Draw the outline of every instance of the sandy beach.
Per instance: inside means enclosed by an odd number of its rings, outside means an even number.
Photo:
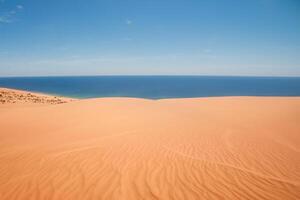
[[[287,199],[300,199],[300,97],[223,97],[151,100],[132,98],[107,98],[76,100],[32,93],[1,88],[0,99],[0,200],[59,199],[65,200],[108,199],[124,200],[143,199],[258,199],[278,200]]]

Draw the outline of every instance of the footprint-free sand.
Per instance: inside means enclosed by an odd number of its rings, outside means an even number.
[[[54,199],[69,200],[102,199],[130,200],[139,199],[240,199],[296,199],[300,199],[300,97],[227,97],[151,100],[128,98],[108,98],[77,100],[64,100],[38,101],[39,97],[26,99],[27,95],[20,91],[12,90],[23,94],[23,99],[6,101],[0,104],[0,200]],[[0,91],[11,91],[2,88]]]

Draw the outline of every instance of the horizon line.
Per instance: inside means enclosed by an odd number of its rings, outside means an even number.
[[[71,77],[252,77],[271,78],[300,78],[300,75],[284,75],[280,76],[276,75],[206,75],[196,74],[198,75],[190,74],[183,75],[163,74],[135,74],[129,75],[131,74],[125,75],[105,74],[100,74],[98,75],[15,75],[1,76],[0,74],[0,78],[45,78],[50,77],[48,78]]]

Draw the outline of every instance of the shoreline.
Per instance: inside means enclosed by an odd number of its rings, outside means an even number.
[[[0,85],[10,88],[33,91],[48,94],[54,96],[58,96],[79,99],[119,97],[151,99],[155,100],[159,99],[215,97],[234,96],[261,96],[265,97],[272,96],[285,96],[287,97],[300,96],[300,78],[278,77],[273,77],[269,78],[263,77],[235,77],[223,76],[219,77],[211,76],[126,76],[80,76],[78,77],[52,77],[22,78],[0,79]]]
[[[203,96],[189,97],[185,97],[155,98],[145,98],[141,97],[121,96],[114,96],[94,97],[90,97],[86,98],[82,97],[72,97],[60,95],[56,94],[39,92],[27,90],[13,89],[15,88],[0,87],[0,92],[4,90],[5,91],[10,91],[18,93],[29,93],[34,94],[39,96],[52,97],[53,97],[70,101],[76,101],[98,99],[116,99],[114,98],[123,99],[140,99],[153,101],[170,100],[198,99],[219,98],[300,98],[300,96],[272,96],[267,95],[265,96],[253,96],[249,95],[241,96],[242,95],[236,96],[232,95],[218,96]]]

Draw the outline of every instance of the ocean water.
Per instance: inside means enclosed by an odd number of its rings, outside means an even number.
[[[70,97],[81,98],[110,97],[135,97],[152,99],[173,98],[205,97],[220,96],[300,96],[300,77],[243,77],[209,76],[88,76],[84,77],[20,77],[0,78],[0,87],[5,87],[44,93]]]

